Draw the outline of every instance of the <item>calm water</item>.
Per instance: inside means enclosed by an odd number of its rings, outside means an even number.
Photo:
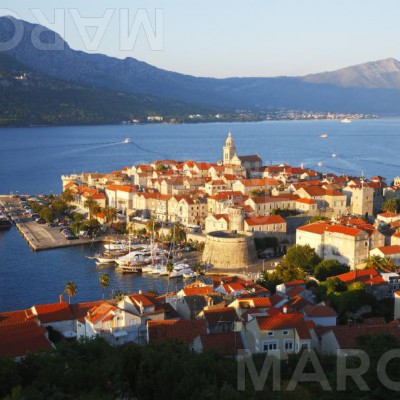
[[[400,174],[400,119],[383,119],[356,121],[350,124],[343,124],[338,121],[273,121],[262,123],[246,123],[224,124],[116,126],[42,128],[9,128],[0,130],[0,193],[18,192],[23,193],[57,193],[61,191],[60,175],[83,171],[106,172],[141,162],[148,162],[158,159],[190,159],[213,161],[222,158],[222,145],[230,128],[239,154],[259,153],[266,164],[284,162],[319,169],[325,172],[363,174],[370,176],[379,174],[391,179]],[[120,289],[126,292],[140,290],[155,289],[161,292],[166,289],[167,280],[116,274],[113,268],[98,270],[93,261],[83,257],[95,250],[87,247],[74,248],[35,253],[30,250],[14,228],[7,232],[0,232],[0,311],[28,307],[36,303],[56,301],[67,281],[74,280],[78,286],[78,294],[73,301],[82,301],[102,298],[98,275],[105,271],[111,274],[110,291]],[[319,135],[325,132],[329,134],[329,139],[320,139]],[[133,141],[129,144],[122,143],[127,136]],[[330,156],[336,152],[336,159]],[[322,161],[323,167],[316,167]]]

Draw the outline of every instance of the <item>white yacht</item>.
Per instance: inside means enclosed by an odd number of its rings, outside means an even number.
[[[186,272],[187,276],[190,272],[194,273],[193,272],[189,265],[184,263],[178,263],[174,265],[174,270],[171,272],[170,277],[183,277]]]
[[[347,124],[352,122],[352,120],[348,118],[345,118],[341,120],[341,123],[347,123]]]
[[[125,138],[124,143],[127,144],[131,142],[130,138]]]
[[[320,138],[327,138],[330,136],[326,133],[322,133],[320,136]]]
[[[334,158],[337,157],[336,153],[332,153],[332,157]]]

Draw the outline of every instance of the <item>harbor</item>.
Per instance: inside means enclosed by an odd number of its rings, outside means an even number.
[[[78,238],[75,240],[69,240],[65,237],[62,234],[59,227],[54,227],[44,224],[40,224],[30,218],[25,214],[18,197],[7,195],[2,195],[0,198],[0,206],[3,208],[6,215],[13,223],[21,235],[29,245],[32,250],[36,251],[40,251],[89,244],[93,242],[98,242],[107,241],[109,237],[87,238]]]

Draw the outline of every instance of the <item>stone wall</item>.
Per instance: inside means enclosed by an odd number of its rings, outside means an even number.
[[[239,269],[252,264],[257,260],[257,253],[252,235],[244,234],[236,234],[219,231],[215,232],[210,232],[207,236],[205,247],[202,258],[203,262],[211,264],[217,269]]]

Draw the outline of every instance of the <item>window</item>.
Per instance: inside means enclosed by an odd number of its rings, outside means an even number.
[[[293,340],[285,340],[284,345],[284,349],[286,352],[293,351],[294,347],[294,345]]]
[[[274,332],[270,331],[269,333],[268,331],[268,336],[274,336]]]
[[[289,331],[285,330],[284,332],[283,330],[283,335],[288,335],[289,333]]]
[[[264,352],[273,351],[278,349],[277,342],[275,341],[273,342],[263,342],[263,350]]]

